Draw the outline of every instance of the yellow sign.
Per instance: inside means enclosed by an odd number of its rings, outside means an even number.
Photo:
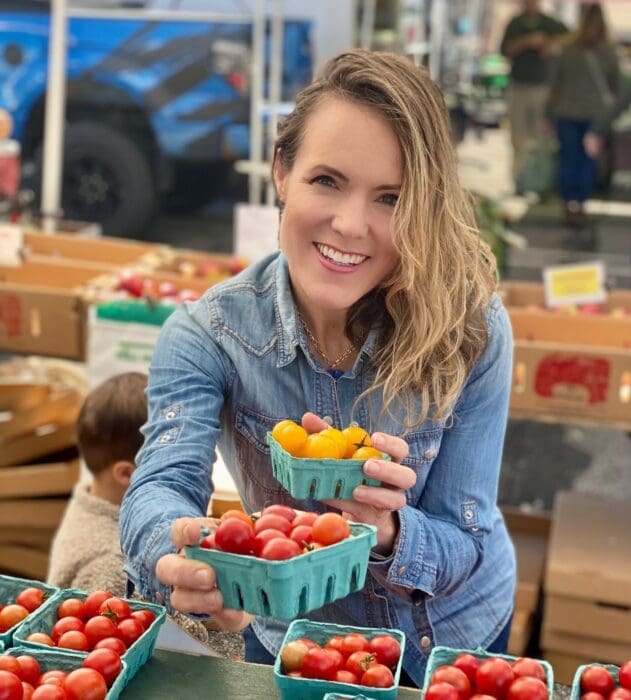
[[[552,307],[571,304],[600,303],[606,300],[605,279],[605,270],[604,265],[600,260],[588,263],[563,265],[546,267],[543,271],[544,285],[547,306]]]

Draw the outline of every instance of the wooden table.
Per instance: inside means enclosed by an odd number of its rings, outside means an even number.
[[[241,662],[235,662],[220,658],[184,654],[161,650],[156,650],[152,659],[140,670],[120,696],[121,700],[207,700],[214,698],[224,700],[268,700],[280,697],[273,680],[272,667],[263,665]],[[400,687],[397,696],[398,700],[420,700],[420,690]],[[560,688],[555,693],[555,698],[570,697]]]

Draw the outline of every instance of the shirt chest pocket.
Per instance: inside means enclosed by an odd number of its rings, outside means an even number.
[[[415,471],[417,479],[415,485],[407,491],[407,503],[413,505],[417,503],[424,488],[431,468],[439,452],[443,434],[443,428],[434,428],[427,430],[421,430],[410,433],[404,437],[409,447],[409,453],[407,458],[401,462]]]

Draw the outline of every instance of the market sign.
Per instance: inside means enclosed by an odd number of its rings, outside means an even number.
[[[21,254],[23,246],[23,233],[22,229],[19,225],[2,223],[0,226],[0,265],[11,266],[15,267],[21,265]]]
[[[546,304],[549,308],[576,304],[600,303],[606,300],[605,279],[605,266],[601,261],[587,262],[589,263],[548,266],[543,269],[543,276]]]

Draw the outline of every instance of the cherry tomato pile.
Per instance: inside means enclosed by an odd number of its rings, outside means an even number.
[[[86,656],[80,667],[69,671],[58,669],[42,670],[38,661],[34,656],[28,655],[13,656],[7,655],[0,656],[0,697],[4,700],[103,700],[122,668],[122,663],[119,655],[109,649],[95,649]]]
[[[0,633],[6,632],[14,626],[23,620],[43,603],[47,596],[45,591],[36,587],[28,587],[20,592],[17,596],[14,601],[3,604],[0,604]]]
[[[631,659],[620,667],[619,671],[618,684],[616,684],[615,680],[611,673],[603,666],[594,664],[589,666],[583,670],[580,680],[581,700],[631,700]]]
[[[26,637],[27,641],[79,651],[108,648],[120,656],[146,631],[155,619],[154,613],[147,609],[131,610],[128,602],[104,590],[98,590],[89,594],[84,600],[74,597],[65,598],[60,604],[57,611],[57,619],[49,633],[35,632]]]
[[[343,636],[332,636],[322,647],[310,639],[303,637],[289,642],[281,649],[280,658],[283,672],[290,677],[297,678],[317,679],[380,688],[386,688],[394,686],[394,674],[401,652],[398,640],[387,634],[377,634],[369,639],[361,633],[353,632]]]
[[[372,457],[380,458],[382,456],[380,451],[371,446],[371,440],[366,430],[355,424],[341,430],[331,427],[309,434],[302,426],[291,420],[283,420],[276,424],[272,431],[272,437],[290,454],[295,457],[322,459],[326,458],[337,459],[349,459],[366,460]]]
[[[548,700],[549,695],[545,668],[535,659],[523,657],[511,662],[499,657],[490,657],[480,660],[471,654],[464,653],[457,656],[452,664],[437,667],[433,674],[425,695],[426,700]]]
[[[326,513],[319,515],[315,513],[296,510],[286,505],[276,504],[265,508],[259,516],[251,516],[239,510],[230,510],[223,514],[216,530],[201,541],[200,546],[206,549],[213,549],[238,554],[251,555],[270,560],[285,560],[341,541],[350,536],[350,528],[347,520],[337,513]]]

